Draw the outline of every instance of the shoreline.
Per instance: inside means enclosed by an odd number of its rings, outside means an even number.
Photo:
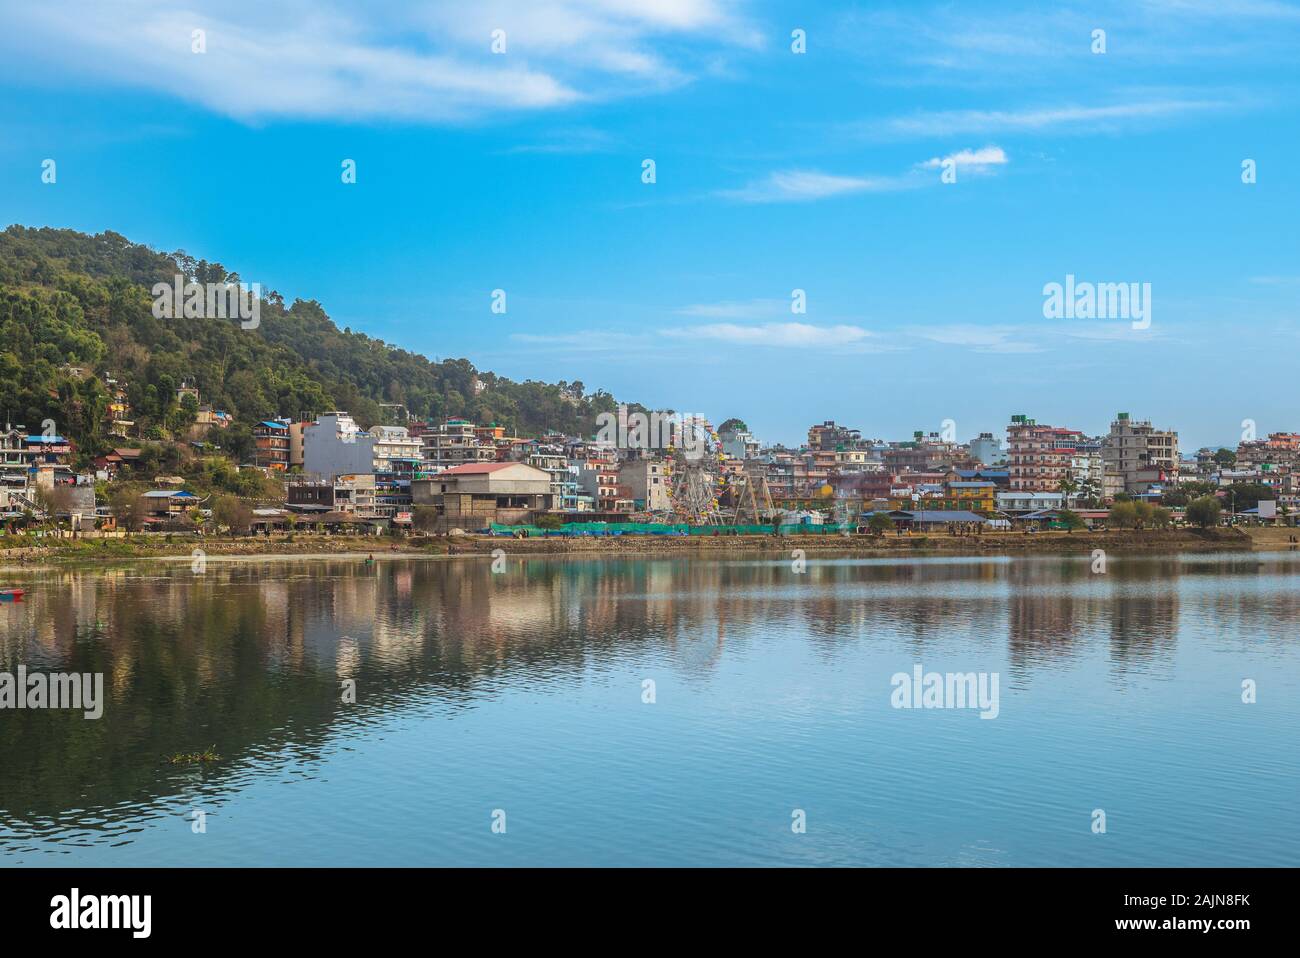
[[[467,558],[488,556],[497,548],[514,557],[523,555],[604,558],[660,557],[723,560],[734,557],[789,557],[793,550],[802,549],[806,555],[829,554],[878,558],[922,556],[998,556],[1074,554],[1100,549],[1114,554],[1278,551],[1297,546],[1287,540],[1298,533],[1288,528],[1255,527],[1200,530],[1190,529],[1088,532],[990,533],[978,536],[920,535],[874,537],[817,535],[742,536],[539,538],[521,539],[481,536],[398,540],[376,537],[312,536],[298,534],[253,540],[248,538],[100,539],[61,540],[52,545],[0,551],[0,570],[56,568],[87,563],[126,563],[138,560],[191,561],[195,549],[202,549],[206,561],[223,562],[313,559]]]

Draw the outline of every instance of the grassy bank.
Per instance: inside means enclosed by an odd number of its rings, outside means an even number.
[[[892,556],[923,554],[988,555],[1041,553],[1058,554],[1102,549],[1111,552],[1208,552],[1253,549],[1252,538],[1235,529],[1177,530],[1086,532],[993,533],[962,537],[944,534],[871,537],[810,535],[730,537],[726,536],[584,538],[567,539],[477,539],[456,544],[456,552],[488,552],[498,547],[509,554],[676,555],[722,558],[731,555],[788,555],[792,549],[802,549],[807,553]]]
[[[269,537],[204,537],[141,535],[118,539],[50,539],[0,545],[0,563],[48,563],[190,556],[197,547],[209,556],[246,556],[359,554],[436,556],[486,554],[498,548],[512,555],[653,555],[719,558],[756,555],[787,556],[795,548],[813,554],[896,556],[923,554],[974,555],[1059,554],[1103,549],[1109,552],[1199,552],[1287,548],[1290,531],[1283,529],[1187,529],[1086,532],[991,533],[961,537],[943,534],[870,537],[809,535],[781,536],[741,536],[542,538],[515,539],[482,537],[436,538],[398,538],[363,536],[330,536],[299,533]]]
[[[446,553],[446,540],[439,540],[435,543],[375,536],[332,536],[299,534],[264,537],[213,537],[148,535],[141,534],[123,538],[91,539],[36,539],[26,542],[11,542],[0,545],[0,562],[36,562],[87,561],[163,557],[190,557],[195,549],[200,549],[208,556],[320,555],[343,553],[391,554],[394,550],[414,554]]]

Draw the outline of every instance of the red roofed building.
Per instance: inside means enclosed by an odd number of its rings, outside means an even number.
[[[1024,415],[1014,415],[1008,427],[1008,455],[1009,489],[1014,492],[1058,492],[1062,481],[1071,478],[1071,465],[1078,442],[1084,437],[1080,431],[1038,424]]]

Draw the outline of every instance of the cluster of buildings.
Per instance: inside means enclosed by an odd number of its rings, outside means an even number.
[[[1194,477],[1213,481],[1225,486],[1248,484],[1261,485],[1273,490],[1277,502],[1295,512],[1300,504],[1300,434],[1287,432],[1275,432],[1262,439],[1242,441],[1235,450],[1235,460],[1230,463],[1222,463],[1215,457],[1222,455],[1212,448],[1201,448],[1195,455],[1194,465],[1186,464]]]
[[[1179,456],[1177,434],[1119,412],[1105,435],[1089,436],[1079,430],[1042,424],[1024,415],[1012,416],[1004,438],[985,432],[964,443],[947,433],[919,431],[903,442],[865,438],[859,430],[828,421],[812,425],[801,447],[765,446],[741,425],[716,434],[704,423],[711,440],[697,471],[704,475],[689,505],[682,461],[670,449],[621,446],[613,442],[558,435],[525,438],[507,435],[504,426],[451,419],[436,425],[415,420],[363,430],[346,412],[336,411],[300,421],[267,420],[255,427],[256,466],[286,475],[288,508],[293,512],[356,516],[409,524],[416,506],[432,506],[437,528],[481,529],[491,523],[514,524],[551,512],[566,520],[744,521],[765,523],[787,515],[794,521],[817,521],[838,509],[841,519],[881,509],[962,512],[977,516],[1020,515],[1110,501],[1118,494],[1157,499],[1190,468]]]
[[[507,436],[505,426],[453,419],[434,425],[411,419],[404,426],[382,425],[363,431],[348,413],[334,410],[305,421],[267,420],[254,428],[255,465],[286,477],[286,508],[299,514],[341,514],[384,520],[400,525],[411,523],[415,506],[433,506],[441,528],[480,528],[489,522],[515,523],[546,512],[589,518],[622,517],[639,512],[665,512],[670,508],[665,461],[652,455],[624,454],[613,444],[555,434],[530,438]]]
[[[93,477],[77,473],[69,463],[74,448],[68,439],[49,432],[29,433],[24,426],[8,424],[0,435],[0,519],[10,520],[33,513],[51,511],[60,519],[66,519],[79,528],[84,520],[89,528],[93,526],[96,509]]]
[[[1120,495],[1156,501],[1181,481],[1193,479],[1224,485],[1251,481],[1276,486],[1281,502],[1300,493],[1300,434],[1281,433],[1239,446],[1236,464],[1227,468],[1205,449],[1194,459],[1180,457],[1177,433],[1120,411],[1101,436],[1015,414],[1001,436],[986,432],[962,443],[949,433],[919,431],[902,441],[865,438],[860,430],[829,421],[813,424],[800,448],[763,444],[742,426],[713,434],[706,458],[706,492],[685,511],[682,466],[669,448],[636,448],[571,436],[514,437],[503,426],[452,419],[434,425],[416,420],[364,430],[345,412],[329,412],[305,421],[267,420],[255,428],[256,466],[287,475],[287,508],[295,512],[354,516],[409,524],[416,506],[432,506],[440,528],[483,528],[490,523],[513,524],[553,512],[565,520],[770,521],[781,516],[815,523],[830,515],[841,520],[883,509],[993,517],[1045,515],[1052,510],[1100,508]]]
[[[763,477],[775,498],[809,506],[818,497],[850,500],[874,508],[970,511],[980,515],[1028,513],[1112,501],[1118,494],[1156,499],[1179,480],[1182,469],[1176,431],[1155,429],[1149,422],[1133,420],[1128,413],[1118,413],[1107,434],[1092,437],[1077,429],[1043,424],[1021,413],[1011,417],[1004,442],[992,433],[982,433],[964,444],[946,434],[916,432],[910,441],[865,440],[859,432],[828,421],[809,428],[807,445],[798,450],[762,450],[747,463],[747,470]]]
[[[1279,505],[1300,513],[1300,433],[1281,433],[1240,443],[1234,455],[1207,448],[1181,457],[1176,432],[1119,412],[1101,436],[1013,414],[1003,435],[986,432],[959,442],[950,422],[942,432],[916,431],[910,439],[894,441],[864,437],[861,431],[829,420],[812,425],[798,448],[762,443],[735,419],[721,431],[696,418],[709,440],[692,462],[671,446],[550,434],[537,437],[511,436],[503,425],[453,418],[436,424],[413,419],[398,407],[405,425],[377,425],[365,430],[345,411],[261,421],[253,429],[252,467],[284,478],[285,503],[255,510],[266,528],[285,524],[293,514],[307,522],[330,524],[411,525],[420,514],[422,527],[443,531],[532,522],[548,514],[562,521],[730,523],[741,524],[852,522],[879,511],[939,524],[966,518],[997,521],[1049,515],[1054,509],[1099,510],[1120,495],[1157,501],[1182,481],[1197,480],[1223,487],[1254,482],[1272,488]],[[0,514],[10,518],[38,507],[36,488],[62,489],[72,511],[94,514],[93,482],[110,479],[139,458],[142,450],[124,445],[95,460],[93,475],[77,475],[69,464],[74,450],[68,440],[8,426],[0,439]],[[178,477],[152,477],[156,486],[147,513],[161,521],[197,506]],[[199,405],[204,430],[228,426],[229,416],[201,405],[197,389],[184,382],[177,391]],[[123,390],[109,377],[116,398],[108,413],[123,436],[131,424]]]

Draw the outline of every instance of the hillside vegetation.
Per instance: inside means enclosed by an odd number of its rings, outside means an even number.
[[[318,301],[298,299],[287,305],[277,292],[264,290],[259,327],[244,330],[236,320],[154,318],[151,290],[156,282],[172,283],[177,273],[200,283],[238,281],[239,275],[218,263],[196,260],[183,253],[161,254],[111,231],[92,236],[69,230],[13,226],[0,233],[0,414],[36,433],[47,418],[77,443],[81,463],[123,441],[106,436],[107,375],[126,384],[133,419],[145,440],[181,439],[194,418],[194,403],[178,403],[175,388],[185,380],[199,389],[204,403],[234,415],[235,425],[212,436],[237,461],[250,454],[252,424],[267,417],[346,409],[365,427],[386,421],[379,403],[403,403],[413,416],[433,421],[452,416],[502,424],[516,434],[535,435],[550,431],[590,435],[598,413],[615,409],[615,399],[606,392],[585,395],[582,383],[515,382],[475,368],[467,358],[436,362],[357,332],[336,327]],[[86,369],[84,379],[63,370],[68,366]],[[475,396],[475,378],[487,386]]]

